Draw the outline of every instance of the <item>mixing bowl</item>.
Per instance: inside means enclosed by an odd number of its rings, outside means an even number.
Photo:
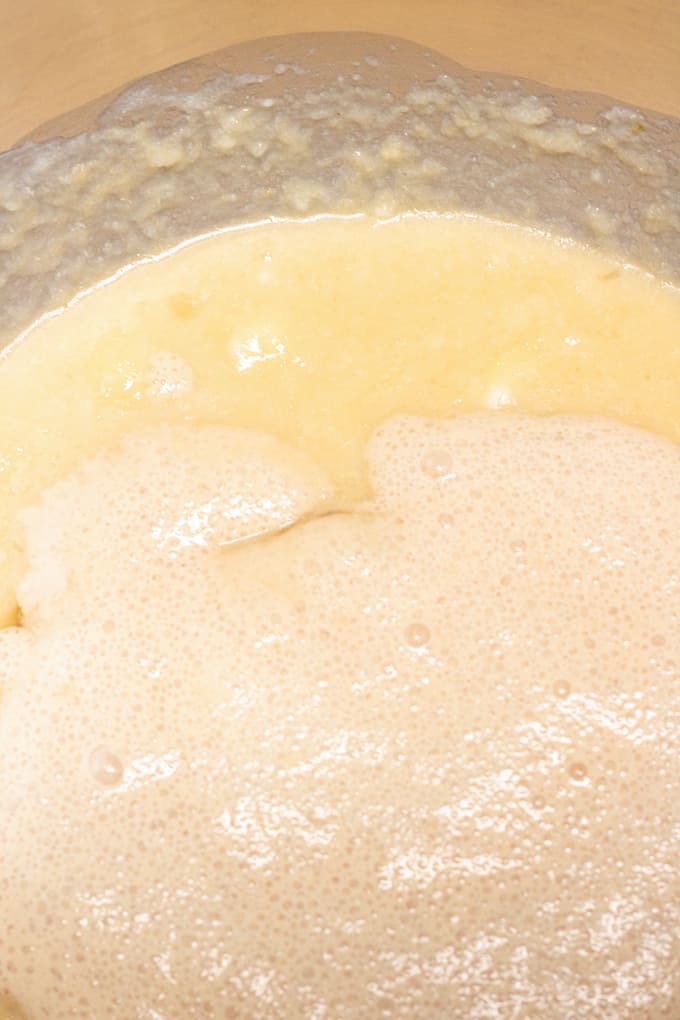
[[[474,74],[443,56],[403,40],[363,32],[275,37],[245,43],[155,74],[44,126],[20,146],[0,157],[0,291],[4,312],[1,340],[8,341],[38,316],[121,268],[192,237],[238,223],[367,211],[387,219],[402,210],[474,212],[535,225],[612,250],[668,277],[680,271],[680,121],[584,93],[552,92],[522,79]]]
[[[403,211],[475,213],[522,223],[585,241],[674,280],[680,275],[680,121],[590,94],[551,91],[534,83],[505,76],[475,74],[438,53],[402,39],[367,33],[330,33],[272,37],[244,43],[157,73],[42,127],[0,159],[0,297],[4,311],[0,346],[10,343],[37,319],[74,299],[78,293],[136,263],[197,237],[241,223],[368,213],[387,220]]]

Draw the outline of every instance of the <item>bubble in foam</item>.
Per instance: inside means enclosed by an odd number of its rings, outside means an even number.
[[[568,772],[570,779],[577,783],[582,784],[588,781],[588,768],[583,762],[574,762],[569,767]]]
[[[433,478],[441,478],[451,474],[453,467],[453,461],[449,452],[444,449],[437,449],[427,452],[423,457],[421,463],[422,471],[427,475]]]
[[[429,628],[425,624],[419,623],[411,623],[406,630],[406,638],[407,644],[413,648],[421,648],[426,645],[430,641],[431,635]]]
[[[124,768],[122,762],[112,751],[105,747],[98,747],[90,753],[88,760],[88,767],[91,774],[98,783],[105,786],[114,786],[120,783],[124,774]]]
[[[31,1016],[62,1020],[146,1015],[181,1020],[236,1014],[266,1020],[331,1013],[362,1020],[368,987],[394,1020],[468,1020],[479,1007],[479,988],[468,975],[484,973],[485,1010],[503,1018],[511,1008],[564,1020],[565,1001],[589,1016],[609,1015],[625,1020],[680,1005],[680,958],[669,934],[680,929],[678,874],[680,695],[677,673],[662,670],[678,657],[674,577],[680,576],[680,541],[673,515],[680,499],[680,455],[673,445],[632,429],[591,421],[473,416],[445,422],[400,418],[382,425],[368,449],[376,498],[361,514],[324,514],[332,494],[323,474],[287,446],[229,428],[144,430],[49,491],[25,519],[30,562],[22,593],[27,627],[0,633],[0,675],[12,674],[0,708],[0,802],[0,906],[0,979]],[[421,464],[433,450],[447,452],[456,468],[456,485],[437,485]],[[660,668],[650,663],[653,634],[666,637]],[[610,981],[612,960],[638,983]],[[39,901],[58,922],[47,926]]]

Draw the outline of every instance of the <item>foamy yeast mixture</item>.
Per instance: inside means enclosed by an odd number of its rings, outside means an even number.
[[[680,448],[673,443],[680,419],[679,294],[668,285],[555,240],[474,219],[362,221],[272,225],[207,241],[111,283],[24,339],[0,366],[0,491],[5,619],[0,641],[0,987],[28,1020],[629,1020],[672,1020],[680,1014]]]

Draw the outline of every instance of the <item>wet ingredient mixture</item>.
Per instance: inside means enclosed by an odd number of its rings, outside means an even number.
[[[678,626],[680,464],[677,290],[638,271],[536,233],[468,217],[275,224],[219,236],[132,271],[46,322],[15,346],[0,366],[0,498],[4,628],[0,634],[0,987],[30,1018],[101,1020],[451,1018],[660,1018],[680,1010],[680,814]]]

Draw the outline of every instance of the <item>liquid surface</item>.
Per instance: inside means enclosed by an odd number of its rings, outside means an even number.
[[[366,219],[287,223],[234,232],[188,248],[161,263],[141,267],[40,327],[0,365],[0,622],[11,620],[15,607],[14,591],[24,568],[18,513],[81,461],[136,427],[156,422],[220,423],[265,430],[306,452],[328,470],[340,492],[349,499],[368,494],[363,450],[373,428],[393,413],[444,415],[494,407],[515,407],[533,413],[572,412],[612,416],[680,439],[680,294],[638,271],[528,231],[471,218],[454,217],[374,223]]]
[[[16,348],[1,367],[0,386],[25,425],[21,456],[13,454],[13,415],[3,433],[7,618],[18,602],[22,626],[0,630],[0,983],[30,1018],[116,1020],[446,1018],[660,1019],[680,1012],[680,802],[678,633],[680,449],[666,437],[590,416],[605,413],[676,436],[678,293],[638,273],[536,236],[473,221],[371,225],[361,223],[280,226],[209,242],[102,291]],[[32,409],[19,389],[35,378]],[[541,419],[525,412],[569,411]]]

